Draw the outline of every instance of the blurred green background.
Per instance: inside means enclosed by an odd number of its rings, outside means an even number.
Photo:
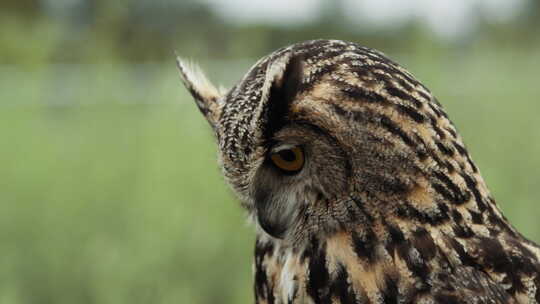
[[[175,68],[174,51],[200,62],[214,81],[230,87],[258,58],[282,46],[307,39],[328,38],[348,40],[379,49],[405,66],[436,94],[460,130],[495,197],[507,216],[527,237],[540,242],[540,130],[537,123],[540,112],[540,5],[537,1],[467,0],[366,1],[206,0],[197,1],[149,0],[119,1],[91,0],[3,0],[0,6],[0,236],[0,303],[252,303],[251,271],[253,234],[232,194],[223,181],[216,163],[216,150],[209,128],[180,84]]]

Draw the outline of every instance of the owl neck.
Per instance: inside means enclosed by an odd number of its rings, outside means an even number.
[[[361,303],[387,303],[379,299],[392,302],[396,298],[413,301],[428,300],[438,303],[444,303],[437,296],[447,291],[431,290],[435,286],[446,286],[450,289],[459,290],[461,296],[484,296],[488,299],[500,299],[500,303],[512,303],[512,299],[536,295],[532,280],[540,287],[540,280],[533,275],[540,272],[539,249],[520,236],[505,228],[497,232],[498,237],[487,237],[491,230],[480,232],[471,227],[470,231],[457,225],[431,226],[407,226],[388,220],[377,220],[370,231],[340,231],[321,237],[312,237],[300,247],[291,246],[282,240],[261,233],[256,241],[254,273],[257,303],[271,302],[271,297],[280,298],[284,303],[310,299],[315,303],[330,303],[330,299],[339,298],[342,303],[356,303],[351,299],[357,299]],[[475,284],[492,284],[485,295],[475,295]]]

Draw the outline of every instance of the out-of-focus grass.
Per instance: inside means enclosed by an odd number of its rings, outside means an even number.
[[[239,208],[219,176],[211,132],[181,89],[172,64],[162,86],[154,78],[155,89],[145,92],[140,87],[149,88],[147,83],[125,83],[124,75],[117,79],[112,72],[89,79],[88,87],[72,88],[80,93],[70,106],[63,100],[54,106],[38,105],[40,98],[36,98],[33,105],[17,105],[15,100],[4,100],[0,111],[1,149],[0,233],[2,253],[0,257],[0,303],[241,303],[251,296],[250,280],[252,237]],[[26,83],[42,87],[36,94],[45,100],[51,93],[50,77],[29,73]],[[146,94],[138,99],[125,101],[118,92],[128,88]],[[110,84],[96,83],[100,77],[108,79]],[[13,96],[29,93],[11,90]],[[133,93],[125,92],[126,98],[137,98]],[[112,95],[109,101],[101,99],[108,94]],[[108,92],[93,91],[93,86]]]
[[[253,235],[232,195],[223,182],[215,160],[215,148],[210,130],[180,85],[172,65],[145,69],[118,67],[81,67],[75,70],[59,67],[25,70],[2,70],[0,82],[0,245],[0,303],[243,303],[251,301],[251,258]],[[458,127],[497,200],[511,221],[528,237],[540,241],[540,226],[536,220],[540,214],[540,133],[536,123],[540,108],[537,72],[540,68],[540,57],[535,54],[518,54],[514,51],[491,54],[479,51],[460,58],[430,58],[412,59],[405,54],[397,57],[437,95]],[[229,84],[241,74],[244,67],[234,66],[235,76],[224,80]]]

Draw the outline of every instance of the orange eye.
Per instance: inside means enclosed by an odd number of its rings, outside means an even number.
[[[288,149],[284,149],[277,152],[271,154],[270,157],[275,166],[284,171],[288,173],[294,173],[302,169],[304,162],[304,155],[303,150],[299,147],[295,147]]]

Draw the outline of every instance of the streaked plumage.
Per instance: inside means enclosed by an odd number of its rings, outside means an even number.
[[[313,40],[278,50],[257,62],[240,82],[228,91],[217,90],[203,76],[180,61],[179,66],[183,81],[212,127],[219,147],[219,159],[225,176],[257,228],[254,271],[256,303],[540,303],[539,248],[519,234],[502,215],[456,129],[435,97],[407,71],[379,52],[353,43],[333,40]],[[300,147],[304,158],[301,169],[289,172],[279,169],[271,156],[283,150],[291,151],[292,147]]]

